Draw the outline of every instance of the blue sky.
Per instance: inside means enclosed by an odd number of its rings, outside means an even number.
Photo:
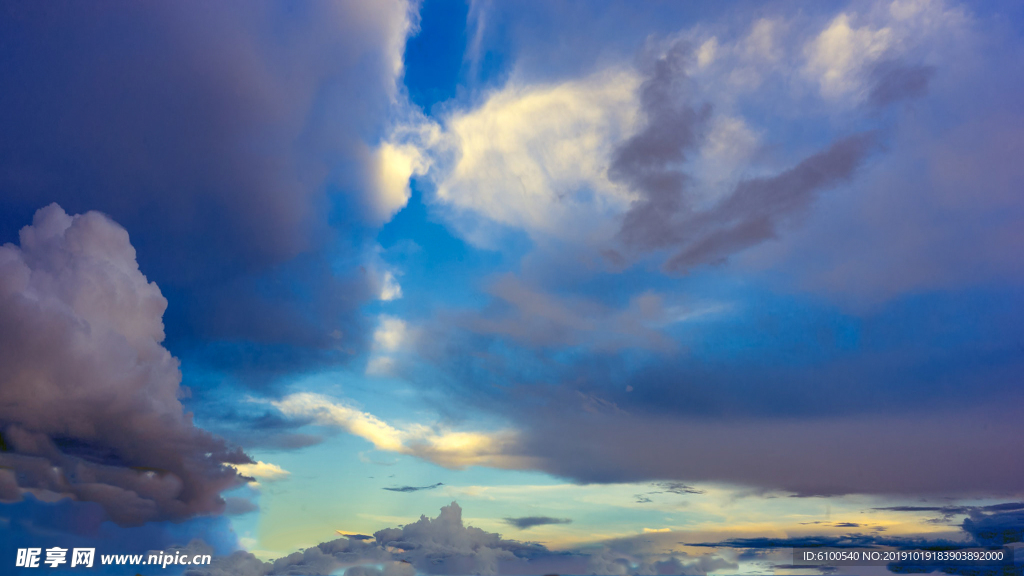
[[[899,546],[1017,543],[1022,538],[1024,246],[1023,13],[1017,4],[914,0],[841,3],[755,2],[388,2],[167,5],[69,3],[62,8],[0,3],[0,526],[9,558],[18,547],[86,544],[114,554],[172,548],[212,551],[216,563],[187,574],[662,574],[803,573],[765,538],[795,545],[806,537]]]

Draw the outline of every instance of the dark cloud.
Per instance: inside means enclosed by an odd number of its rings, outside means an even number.
[[[308,419],[300,418],[286,418],[276,411],[267,411],[261,404],[244,402],[239,402],[232,396],[225,398],[210,397],[206,390],[200,389],[198,393],[194,393],[190,403],[202,405],[207,429],[246,449],[261,448],[280,450],[295,450],[318,444],[324,440],[326,435],[332,433],[321,428],[304,429],[313,423]]]
[[[879,108],[901,100],[920,98],[926,95],[929,83],[935,72],[935,67],[924,65],[912,65],[896,61],[884,61],[875,65],[869,75],[872,83],[868,99],[869,104]]]
[[[953,548],[962,547],[964,543],[951,540],[931,540],[924,538],[897,538],[872,535],[849,534],[841,536],[817,536],[774,538],[759,537],[755,538],[739,538],[707,543],[687,543],[688,546],[719,548],[754,549],[799,548],[867,548],[880,546],[910,549],[918,548],[922,549],[940,547]]]
[[[707,105],[698,109],[688,106],[685,70],[689,50],[684,43],[676,43],[655,63],[650,78],[641,86],[641,108],[646,120],[645,128],[618,147],[608,173],[611,180],[626,183],[642,196],[624,217],[620,238],[629,246],[642,249],[670,248],[676,252],[664,265],[666,271],[680,273],[699,265],[721,262],[733,254],[776,236],[780,225],[804,211],[813,201],[817,193],[849,179],[877,143],[874,133],[859,134],[839,140],[826,149],[805,159],[792,168],[773,176],[744,180],[709,209],[697,209],[688,192],[692,182],[681,166],[698,143],[712,109]]]
[[[663,482],[663,483],[654,484],[660,488],[662,493],[667,493],[683,495],[697,495],[704,494],[705,490],[698,489],[679,482]]]
[[[972,535],[979,544],[987,546],[1000,545],[1017,542],[1024,542],[1024,507],[1008,511],[986,512],[980,509],[972,510],[962,524],[963,530]]]
[[[629,184],[643,196],[625,216],[620,234],[626,242],[644,247],[656,247],[664,244],[664,238],[673,236],[674,215],[688,208],[683,192],[690,179],[678,167],[699,141],[704,125],[712,112],[708,105],[698,110],[686,104],[687,82],[685,67],[689,59],[689,47],[682,42],[672,45],[664,56],[654,61],[649,78],[641,85],[640,98],[641,108],[646,120],[645,127],[620,146],[613,156],[609,172],[609,179]]]
[[[738,538],[718,542],[687,544],[699,547],[743,549],[747,555],[750,551],[798,548],[855,548],[888,547],[899,549],[930,550],[949,550],[975,546],[991,547],[1024,542],[1024,507],[1021,503],[1014,502],[988,506],[903,506],[883,508],[879,510],[914,512],[939,512],[953,514],[968,514],[962,525],[962,530],[971,538],[966,541],[958,539],[936,539],[854,534],[839,536],[816,536],[781,538]],[[977,575],[1018,574],[1020,570],[1019,564],[1016,568],[1004,566],[949,567],[944,565],[941,571],[951,574],[973,574]],[[889,564],[887,569],[896,573],[934,572],[939,566],[922,566],[905,562]],[[782,565],[774,565],[775,569],[786,568]]]
[[[824,419],[785,418],[730,418],[714,419],[622,411],[591,412],[561,403],[549,408],[540,408],[524,422],[518,452],[529,454],[538,469],[583,483],[637,482],[657,478],[675,478],[689,482],[725,482],[808,495],[829,495],[853,493],[894,494],[990,494],[1015,490],[1024,468],[1023,460],[1004,456],[1021,450],[1011,440],[1024,433],[1024,424],[1018,424],[992,406],[918,414],[862,415]],[[907,466],[907,453],[915,453],[914,466]],[[1000,423],[988,429],[982,423],[988,421]]]
[[[1024,502],[1008,502],[993,505],[979,506],[900,506],[876,508],[878,510],[913,513],[918,512],[938,512],[944,521],[948,521],[955,516],[967,515],[960,527],[973,537],[978,544],[985,546],[994,546],[1017,542],[1024,542]]]
[[[704,490],[698,489],[679,482],[662,482],[651,485],[662,489],[641,494],[634,494],[635,503],[650,503],[654,501],[648,496],[658,494],[696,495],[705,494]]]
[[[250,458],[221,439],[195,427],[179,400],[188,393],[182,386],[178,362],[161,344],[164,337],[162,317],[167,304],[158,287],[141,274],[125,229],[96,212],[71,217],[55,204],[38,211],[31,225],[20,230],[20,245],[6,244],[0,247],[0,429],[2,439],[0,490],[6,499],[17,499],[11,477],[19,492],[27,490],[100,504],[113,521],[127,526],[163,519],[180,520],[199,514],[220,513],[226,506],[219,493],[244,482],[227,464],[250,463]]]
[[[259,510],[259,506],[257,504],[246,498],[236,497],[225,497],[226,505],[224,511],[225,514],[230,515],[239,515],[257,511]]]
[[[381,489],[396,492],[403,492],[403,493],[434,489],[444,485],[440,482],[433,485],[418,487],[410,486],[390,487],[386,487]]]
[[[85,5],[67,2],[49,6],[3,2],[0,12],[0,166],[0,238],[10,238],[35,209],[55,200],[74,213],[100,209],[130,230],[143,267],[177,305],[167,319],[172,339],[221,339],[330,348],[337,343],[328,334],[340,329],[344,348],[358,344],[361,330],[355,309],[374,293],[376,280],[357,271],[358,265],[332,271],[331,264],[357,260],[365,205],[371,202],[369,148],[381,135],[395,88],[395,66],[406,30],[407,4],[399,0],[368,4],[330,3],[311,5],[229,2],[194,7],[114,1]]]
[[[982,506],[898,506],[875,508],[875,510],[915,513],[926,512],[936,512],[942,517],[935,520],[942,522],[949,522],[953,517],[967,515],[976,518],[982,519],[992,515],[1024,513],[1024,502],[1009,502],[994,505]]]
[[[780,224],[809,206],[816,193],[850,178],[875,144],[875,134],[869,133],[849,137],[838,141],[826,150],[806,158],[796,166],[775,176],[743,181],[726,197],[709,210],[684,217],[672,231],[670,243],[679,246],[679,251],[664,264],[667,271],[683,272],[697,265],[719,262],[734,253],[774,237]]]
[[[536,526],[558,524],[567,524],[573,521],[570,519],[563,519],[544,516],[531,516],[527,517],[520,517],[516,518],[510,517],[503,518],[504,522],[520,530],[531,528]]]

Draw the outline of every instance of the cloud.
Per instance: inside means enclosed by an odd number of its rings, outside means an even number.
[[[893,32],[887,27],[873,29],[867,25],[855,28],[850,25],[851,15],[842,12],[806,47],[807,63],[807,72],[818,78],[822,95],[829,98],[835,98],[850,92],[857,88],[859,79],[858,74],[864,62],[877,59],[893,44]]]
[[[31,224],[20,231],[20,245],[6,244],[0,247],[0,429],[4,451],[0,453],[0,467],[12,471],[19,491],[99,503],[113,521],[126,526],[167,519],[179,521],[198,514],[217,514],[225,508],[220,492],[243,482],[228,465],[252,464],[245,454],[195,426],[179,400],[188,393],[182,384],[177,360],[160,344],[164,337],[162,316],[168,304],[157,286],[141,274],[126,230],[96,211],[70,217],[55,203],[38,211]],[[14,498],[12,478],[5,474],[0,481],[6,499]]]
[[[270,403],[288,417],[308,418],[317,424],[340,428],[351,434],[364,438],[373,444],[376,449],[415,456],[448,468],[458,469],[474,465],[502,468],[521,468],[525,462],[515,451],[515,435],[510,432],[469,432],[449,430],[441,427],[415,424],[400,428],[391,425],[375,416],[321,395],[309,393],[296,393]]]
[[[379,350],[386,352],[394,352],[400,349],[406,342],[409,335],[409,331],[406,324],[402,319],[390,316],[381,316],[378,327],[373,335],[374,347]]]
[[[437,488],[444,485],[440,482],[435,484],[427,486],[417,487],[412,486],[390,487],[386,487],[381,489],[396,492],[413,492],[425,490],[429,490]]]
[[[536,526],[560,524],[569,524],[573,520],[562,518],[563,519],[544,516],[530,516],[528,517],[507,517],[503,519],[504,522],[520,530],[528,529]]]
[[[916,1],[895,0],[890,2],[879,2],[857,12],[843,12],[833,17],[826,27],[804,45],[803,52],[805,59],[803,73],[817,82],[821,96],[835,103],[846,101],[852,103],[865,101],[874,106],[882,106],[901,99],[922,96],[938,62],[949,63],[953,54],[944,52],[961,43],[971,20],[962,5],[938,0]],[[906,65],[907,58],[930,60],[916,65]]]
[[[374,197],[375,201],[376,216],[383,221],[389,220],[395,213],[406,205],[411,195],[410,179],[415,176],[425,174],[428,167],[427,158],[417,147],[409,145],[397,145],[386,141],[376,152],[374,160],[377,170],[375,182],[377,193]]]
[[[419,520],[397,528],[386,528],[375,532],[372,539],[343,538],[321,544],[270,562],[260,562],[249,552],[237,552],[230,556],[214,558],[211,566],[186,571],[186,576],[267,576],[289,574],[331,574],[344,568],[347,576],[379,576],[386,574],[405,576],[417,573],[444,575],[478,574],[483,575],[501,575],[554,573],[616,575],[706,574],[711,571],[738,567],[733,563],[713,554],[690,556],[683,554],[654,555],[617,552],[608,546],[596,546],[577,551],[553,551],[540,544],[511,540],[463,523],[461,506],[453,502],[443,507],[436,518],[421,516]]]
[[[1021,463],[997,454],[1020,452],[1008,439],[1024,429],[992,405],[914,414],[861,414],[823,418],[766,417],[762,418],[706,418],[667,413],[618,410],[594,413],[559,403],[555,413],[541,409],[521,422],[519,453],[531,456],[530,465],[549,473],[586,483],[608,483],[673,478],[686,482],[713,481],[785,491],[801,495],[868,494],[895,494],[990,495],[1015,490],[1015,480],[1024,470]],[[902,465],[908,452],[920,455],[913,468]],[[999,423],[986,430],[982,422]]]
[[[924,512],[936,512],[942,514],[942,520],[948,522],[955,516],[966,516],[961,524],[961,528],[970,535],[981,546],[995,546],[1024,541],[1024,502],[1005,502],[999,504],[980,506],[963,505],[935,506],[898,506],[875,508],[879,510],[911,513]]]
[[[635,121],[635,74],[629,69],[611,68],[587,77],[549,85],[510,83],[488,95],[479,107],[466,111],[456,111],[442,120],[442,135],[431,153],[438,158],[430,177],[436,184],[435,200],[456,230],[473,243],[494,248],[503,229],[523,230],[535,239],[551,238],[578,242],[581,238],[607,236],[613,217],[627,206],[632,194],[606,179],[607,163],[613,144],[630,132]]]
[[[336,226],[356,230],[395,202],[394,173],[415,170],[401,150],[373,151],[396,109],[403,108],[399,89],[405,40],[412,27],[413,7],[405,0],[386,0],[370,4],[332,3],[294,8],[274,3],[255,5],[231,1],[189,10],[176,4],[143,5],[121,1],[54,11],[39,6],[3,7],[0,34],[19,46],[0,55],[0,68],[9,71],[0,82],[0,184],[3,188],[0,234],[12,233],[38,206],[56,200],[71,211],[101,210],[130,230],[147,273],[169,293],[182,294],[167,319],[170,337],[189,342],[211,338],[331,349],[330,332],[340,326],[350,347],[361,340],[357,308],[373,296],[368,280],[351,269],[332,273],[329,264],[357,258],[359,248],[337,242]]]
[[[396,279],[393,273],[389,271],[385,273],[379,298],[383,301],[390,301],[402,298],[402,290],[401,286]]]
[[[620,236],[627,246],[643,249],[670,248],[677,251],[664,265],[666,272],[684,272],[695,266],[722,262],[734,253],[776,236],[780,224],[808,207],[817,192],[849,179],[874,145],[874,134],[862,134],[841,139],[825,150],[807,158],[794,167],[774,176],[743,180],[729,193],[705,210],[697,209],[691,192],[692,180],[682,167],[702,139],[711,114],[711,106],[693,107],[687,104],[687,67],[689,60],[689,45],[677,41],[655,62],[652,73],[641,87],[641,103],[646,122],[643,128],[617,148],[609,173],[610,179],[628,184],[641,195],[624,217]]]
[[[689,57],[689,46],[684,42],[677,42],[653,63],[649,76],[640,87],[640,103],[645,122],[639,131],[616,148],[608,174],[611,180],[626,183],[641,195],[625,216],[620,233],[626,242],[646,246],[656,246],[662,242],[661,238],[671,234],[672,216],[685,208],[684,188],[688,183],[688,176],[678,168],[699,142],[711,113],[710,104],[695,108],[687,102],[687,78],[685,72]]]
[[[899,62],[882,62],[875,66],[871,73],[874,82],[867,100],[872,106],[881,107],[902,100],[920,98],[927,93],[929,83],[935,72],[935,67],[926,65],[910,65]]]
[[[513,275],[504,275],[493,280],[487,290],[493,297],[491,305],[483,311],[465,314],[458,317],[455,321],[476,334],[504,336],[521,343],[536,347],[585,346],[594,350],[613,351],[631,348],[655,350],[664,353],[672,353],[676,348],[676,343],[664,332],[668,326],[714,311],[713,307],[696,308],[667,302],[665,297],[651,291],[634,296],[624,308],[615,309],[594,299],[576,296],[562,296],[539,291]]]
[[[665,270],[683,272],[697,265],[720,262],[734,253],[776,236],[779,225],[809,207],[817,192],[849,180],[870,151],[875,147],[875,135],[868,133],[841,139],[825,150],[807,158],[794,167],[775,176],[742,181],[729,196],[723,199],[708,211],[681,218],[666,239],[681,246],[680,250],[665,263]]]
[[[252,463],[240,464],[232,465],[241,475],[254,478],[265,481],[275,481],[283,479],[291,474],[277,465],[260,461]]]

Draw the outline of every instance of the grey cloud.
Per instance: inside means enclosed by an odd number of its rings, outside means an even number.
[[[696,110],[685,103],[687,77],[684,72],[689,50],[685,43],[675,43],[665,55],[654,62],[650,77],[642,84],[640,96],[641,108],[647,120],[645,128],[622,144],[614,154],[608,176],[613,180],[627,183],[643,196],[625,216],[620,234],[626,242],[644,247],[656,247],[664,242],[664,238],[673,234],[673,215],[688,209],[683,192],[690,180],[679,167],[699,141],[703,127],[710,115],[711,110],[709,106]]]
[[[683,43],[676,43],[655,63],[651,76],[641,87],[641,106],[646,119],[645,127],[616,150],[609,172],[610,179],[628,184],[641,196],[624,217],[619,237],[629,246],[643,250],[669,248],[676,252],[664,265],[666,272],[684,272],[695,266],[720,262],[737,252],[776,236],[780,225],[809,206],[817,193],[850,178],[874,146],[876,137],[870,133],[860,134],[839,140],[823,151],[808,157],[792,168],[774,176],[744,180],[710,209],[697,210],[687,192],[693,184],[681,166],[699,142],[712,108],[706,105],[698,109],[687,105],[685,66],[688,50]],[[617,262],[622,256],[613,250],[606,252]]]
[[[856,548],[889,547],[900,549],[953,549],[975,546],[1001,546],[1024,541],[1024,506],[1016,502],[988,506],[904,506],[876,508],[882,510],[914,512],[933,511],[955,514],[968,513],[969,517],[965,519],[961,527],[971,538],[966,541],[959,539],[930,539],[923,537],[894,537],[878,535],[848,534],[840,536],[812,536],[781,538],[739,538],[716,542],[699,543],[686,545],[700,547],[741,549],[746,551],[741,557],[750,555],[752,551],[781,549],[826,547],[837,548]],[[962,567],[943,567],[942,571],[951,574],[1005,574],[1004,567],[979,566],[966,569]],[[936,567],[924,568],[908,562],[889,564],[889,570],[898,573],[935,571]],[[775,564],[773,568],[782,569],[788,566]],[[851,523],[842,523],[835,526],[843,526]]]
[[[167,304],[158,287],[141,274],[125,229],[96,212],[71,217],[55,204],[38,211],[32,225],[21,229],[20,246],[6,244],[0,247],[0,441],[0,468],[12,470],[19,490],[37,490],[100,504],[115,523],[133,525],[155,520],[182,520],[197,514],[220,513],[226,505],[219,492],[244,482],[226,463],[250,463],[246,454],[195,426],[179,400],[184,394],[177,360],[160,344],[164,337],[162,317]]]
[[[922,538],[897,538],[872,535],[849,534],[841,536],[815,536],[776,538],[759,537],[753,538],[737,538],[718,542],[688,543],[687,546],[719,548],[756,549],[831,547],[829,548],[868,548],[878,546],[889,546],[899,548],[910,548],[941,545],[954,547],[963,544],[950,540],[930,540]]]
[[[648,496],[658,494],[697,495],[705,494],[704,490],[698,489],[680,482],[660,482],[651,485],[662,489],[641,494],[634,494],[635,503],[650,503],[654,501]]]
[[[682,495],[697,495],[704,494],[705,490],[698,489],[679,482],[664,482],[656,484],[663,492]]]
[[[354,309],[373,293],[373,280],[356,274],[341,279],[326,272],[339,256],[322,254],[340,243],[331,225],[355,226],[365,221],[357,215],[371,201],[369,147],[384,129],[394,89],[394,59],[400,56],[408,6],[403,0],[366,3],[321,3],[298,6],[275,2],[225,2],[189,7],[173,3],[142,4],[122,1],[54,6],[4,4],[0,9],[0,35],[8,40],[0,54],[0,178],[2,214],[0,232],[11,232],[39,206],[55,200],[75,213],[95,209],[110,215],[132,232],[144,269],[167,290],[181,291],[171,327],[190,336],[330,346],[323,317],[347,325]],[[285,266],[293,283],[274,281]],[[337,248],[350,256],[353,246]],[[303,289],[291,289],[302,278]]]
[[[228,497],[224,499],[226,503],[224,513],[230,515],[239,515],[257,511],[259,510],[259,506],[250,500],[242,497]]]
[[[1024,424],[991,405],[930,413],[862,414],[830,419],[764,417],[719,419],[615,411],[593,413],[560,405],[547,409],[541,408],[524,421],[519,452],[530,455],[537,469],[583,483],[637,482],[656,478],[674,478],[687,482],[725,482],[807,495],[862,494],[994,494],[1017,490],[1024,465],[1016,439],[1024,434]],[[914,466],[906,466],[908,452],[916,455]],[[978,423],[990,421],[1000,424],[989,428]],[[639,493],[638,501],[651,498]]]
[[[187,568],[182,576],[265,576],[270,573],[273,568],[271,564],[262,561],[250,552],[244,551],[236,551],[229,556],[213,557],[211,565],[198,568]]]
[[[478,334],[506,336],[518,341],[539,347],[584,346],[600,350],[615,351],[627,348],[642,348],[671,353],[676,345],[661,329],[672,315],[684,313],[683,307],[673,307],[660,295],[653,292],[646,292],[635,297],[623,308],[617,309],[592,299],[575,296],[559,296],[536,289],[512,275],[504,275],[493,281],[488,290],[493,297],[491,305],[482,311],[456,317],[457,323]]]
[[[796,166],[773,177],[753,179],[742,182],[726,197],[710,210],[683,218],[673,233],[674,242],[680,249],[665,265],[666,270],[682,272],[697,265],[720,262],[732,254],[775,236],[779,225],[786,219],[807,208],[818,191],[835,185],[850,178],[877,142],[873,133],[865,133],[839,140],[826,150],[806,158]]]
[[[648,556],[631,550],[618,551],[609,546],[590,547],[586,550],[554,552],[539,544],[512,540],[463,524],[461,507],[453,502],[443,507],[436,518],[421,516],[419,520],[399,528],[388,528],[376,532],[372,540],[360,540],[350,537],[330,541],[270,562],[261,562],[248,552],[238,552],[226,557],[215,557],[211,566],[186,571],[186,576],[268,576],[289,574],[324,575],[344,571],[345,576],[409,576],[414,573],[445,575],[477,574],[482,575],[506,575],[551,573],[620,575],[701,574],[737,565],[712,554],[693,557],[685,554]],[[619,548],[629,546],[619,542]]]
[[[937,512],[941,514],[944,521],[949,521],[952,517],[966,515],[961,525],[962,529],[973,537],[978,544],[985,546],[992,546],[1024,541],[1024,502],[1007,502],[999,504],[982,506],[900,506],[876,508],[876,510],[903,512]]]
[[[416,570],[411,563],[405,562],[385,562],[383,569],[370,566],[358,566],[350,568],[345,571],[344,576],[415,576]]]
[[[884,61],[875,65],[870,74],[872,85],[868,98],[869,105],[879,108],[898,101],[923,97],[927,92],[929,83],[935,72],[935,67],[924,65],[912,65],[896,61]]]
[[[542,525],[565,524],[571,523],[572,519],[563,519],[544,516],[531,516],[527,517],[507,517],[503,519],[504,522],[518,529],[522,530]]]
[[[1008,511],[986,512],[980,509],[972,510],[962,524],[963,530],[972,535],[979,544],[987,546],[1000,545],[1016,542],[1024,542],[1024,507]]]
[[[396,492],[413,492],[425,490],[429,490],[437,488],[444,484],[439,482],[433,485],[424,486],[420,487],[409,486],[391,487],[386,487],[381,489]]]

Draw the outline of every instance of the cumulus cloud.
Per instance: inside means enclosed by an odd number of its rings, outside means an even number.
[[[515,452],[515,434],[507,431],[495,432],[478,432],[456,431],[437,426],[414,424],[403,427],[394,426],[372,415],[322,395],[310,393],[295,393],[270,403],[288,417],[307,418],[317,424],[340,428],[351,434],[364,438],[373,444],[376,449],[415,456],[445,467],[458,469],[473,465],[488,466],[502,468],[521,468],[526,460]]]
[[[249,552],[237,552],[231,556],[214,558],[212,566],[185,571],[187,576],[268,576],[288,574],[327,575],[345,568],[345,576],[409,576],[414,573],[445,575],[505,575],[555,573],[614,575],[704,574],[717,569],[736,568],[736,564],[713,554],[690,556],[683,554],[654,555],[618,552],[607,546],[599,545],[583,551],[551,551],[541,544],[516,541],[463,523],[461,506],[453,502],[443,507],[436,518],[421,516],[419,520],[397,528],[388,528],[377,531],[371,539],[347,537],[324,543],[270,562],[260,562]]]
[[[179,400],[189,392],[182,385],[177,360],[160,344],[164,337],[162,316],[168,304],[157,286],[141,274],[126,230],[96,211],[70,217],[55,203],[38,211],[31,224],[20,231],[20,245],[6,244],[0,247],[0,429],[3,438],[0,467],[12,472],[18,490],[99,503],[115,522],[128,525],[163,519],[181,520],[197,514],[219,513],[225,504],[219,492],[243,483],[235,470],[223,464],[253,464],[245,454],[193,425]],[[0,476],[0,488],[8,500],[15,496],[9,473]]]
[[[438,159],[430,177],[436,184],[435,202],[444,209],[452,225],[471,241],[484,246],[497,246],[501,228],[522,229],[536,239],[551,238],[576,242],[583,238],[608,235],[599,225],[612,226],[610,216],[623,211],[632,197],[629,191],[605,178],[608,160],[613,144],[631,132],[636,119],[635,92],[637,77],[629,68],[611,68],[587,77],[550,85],[512,82],[488,95],[479,108],[456,111],[441,120],[441,135],[430,153]]]

